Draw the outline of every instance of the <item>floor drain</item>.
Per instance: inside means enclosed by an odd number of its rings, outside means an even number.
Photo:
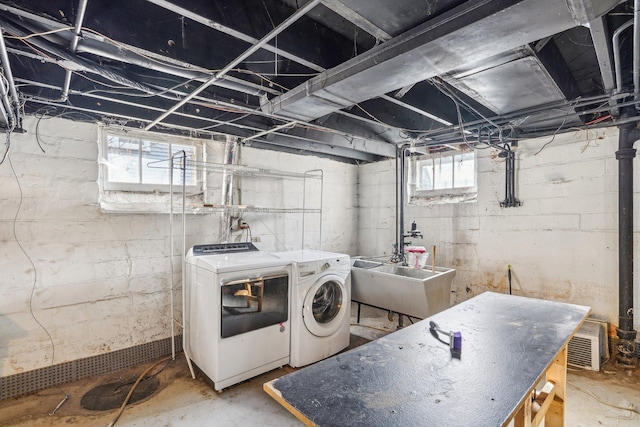
[[[129,380],[100,385],[90,390],[84,394],[81,400],[81,405],[84,409],[96,411],[110,410],[118,408],[121,406],[137,378],[133,378]],[[129,403],[137,402],[151,395],[158,389],[159,381],[156,377],[150,377],[143,380],[138,384],[131,397]]]

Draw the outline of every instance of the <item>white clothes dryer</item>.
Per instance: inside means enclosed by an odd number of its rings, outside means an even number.
[[[286,365],[289,361],[290,337],[291,262],[257,250],[251,243],[197,245],[188,251],[184,265],[186,278],[184,291],[184,324],[183,347],[186,354],[214,384],[215,390],[220,390],[273,369]]]
[[[273,253],[278,257],[292,262],[291,335],[290,366],[299,367],[319,361],[337,353],[349,345],[350,339],[351,272],[349,255],[311,250]]]

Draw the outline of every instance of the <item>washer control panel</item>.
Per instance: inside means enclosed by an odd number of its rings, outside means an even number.
[[[331,270],[343,271],[344,270],[350,270],[350,257],[341,257],[339,258],[333,258],[320,261],[300,262],[297,263],[298,273],[299,278],[303,278],[319,274]]]

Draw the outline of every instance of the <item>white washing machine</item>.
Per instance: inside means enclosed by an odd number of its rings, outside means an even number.
[[[343,254],[310,250],[273,253],[278,257],[292,262],[291,338],[290,365],[294,367],[300,367],[319,361],[337,353],[348,346],[350,341],[350,309],[351,295],[350,256]]]

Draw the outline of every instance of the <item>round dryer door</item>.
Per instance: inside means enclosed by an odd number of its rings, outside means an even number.
[[[323,337],[331,335],[338,331],[343,324],[349,307],[349,301],[346,301],[348,294],[346,288],[345,281],[341,278],[335,275],[327,275],[322,277],[311,286],[305,297],[303,308],[303,317],[304,323],[308,331],[314,335],[319,337]]]

